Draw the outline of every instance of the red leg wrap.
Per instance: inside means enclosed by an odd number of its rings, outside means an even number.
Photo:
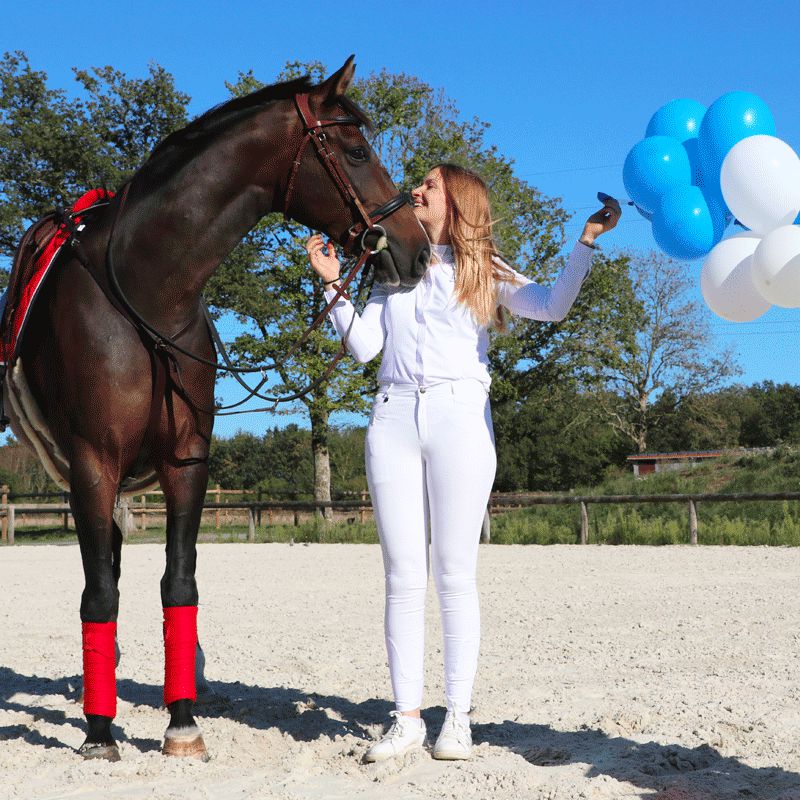
[[[165,674],[164,699],[166,706],[180,699],[196,700],[195,669],[196,646],[198,641],[197,630],[197,606],[192,606],[164,608]]]
[[[116,714],[115,650],[116,622],[98,623],[82,622],[84,685],[84,714],[100,715],[113,718]]]

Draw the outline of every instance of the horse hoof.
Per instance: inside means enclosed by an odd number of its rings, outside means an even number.
[[[210,757],[205,746],[204,741],[199,729],[195,727],[183,729],[179,732],[166,734],[162,750],[163,755],[167,756],[187,758],[196,758],[204,762],[208,761]]]
[[[87,741],[79,748],[78,753],[86,760],[98,759],[113,762],[119,762],[121,758],[118,747],[116,743],[108,744],[101,744],[91,743]]]

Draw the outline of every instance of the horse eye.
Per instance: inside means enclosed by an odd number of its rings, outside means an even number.
[[[368,161],[368,151],[363,147],[357,147],[349,151],[349,155],[356,161]]]

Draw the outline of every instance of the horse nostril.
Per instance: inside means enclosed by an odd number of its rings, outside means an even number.
[[[414,272],[416,276],[420,277],[424,275],[429,263],[430,253],[430,249],[428,245],[424,245],[417,254],[414,265]]]

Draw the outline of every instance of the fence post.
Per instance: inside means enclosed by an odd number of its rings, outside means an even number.
[[[580,504],[581,515],[580,538],[580,544],[584,545],[588,543],[588,534],[589,528],[588,509],[585,501],[581,501]]]
[[[14,545],[15,541],[15,509],[14,505],[7,505],[7,514],[8,530],[7,532],[9,545]]]
[[[490,543],[491,539],[491,518],[488,505],[482,522],[480,538],[480,542],[486,544]]]
[[[256,511],[256,524],[259,528],[262,524],[262,510],[260,506],[262,499],[262,490],[260,487],[257,491],[257,502],[259,503],[259,507]]]
[[[218,482],[215,487],[216,489],[215,497],[215,501],[218,505],[221,501],[221,493],[220,491],[221,487]],[[220,529],[220,510],[218,507],[215,511],[215,525],[216,529]]]
[[[689,507],[689,517],[690,539],[690,544],[697,545],[698,530],[697,527],[697,517],[695,501],[691,498],[688,503]]]
[[[2,505],[6,512],[2,519],[1,527],[3,543],[8,544],[9,537],[8,532],[9,527],[8,522],[8,497],[9,487],[3,484],[0,488],[0,498]]]
[[[247,538],[248,542],[255,542],[255,512],[252,506],[248,508],[248,536]]]
[[[127,541],[129,536],[130,521],[129,516],[129,504],[127,499],[120,498],[118,509],[119,509],[119,519],[118,524],[124,541]]]
[[[66,532],[69,528],[68,521],[69,523],[69,513],[65,512],[63,515],[63,528]],[[62,501],[64,504],[68,504],[68,494],[66,491],[62,493]]]

